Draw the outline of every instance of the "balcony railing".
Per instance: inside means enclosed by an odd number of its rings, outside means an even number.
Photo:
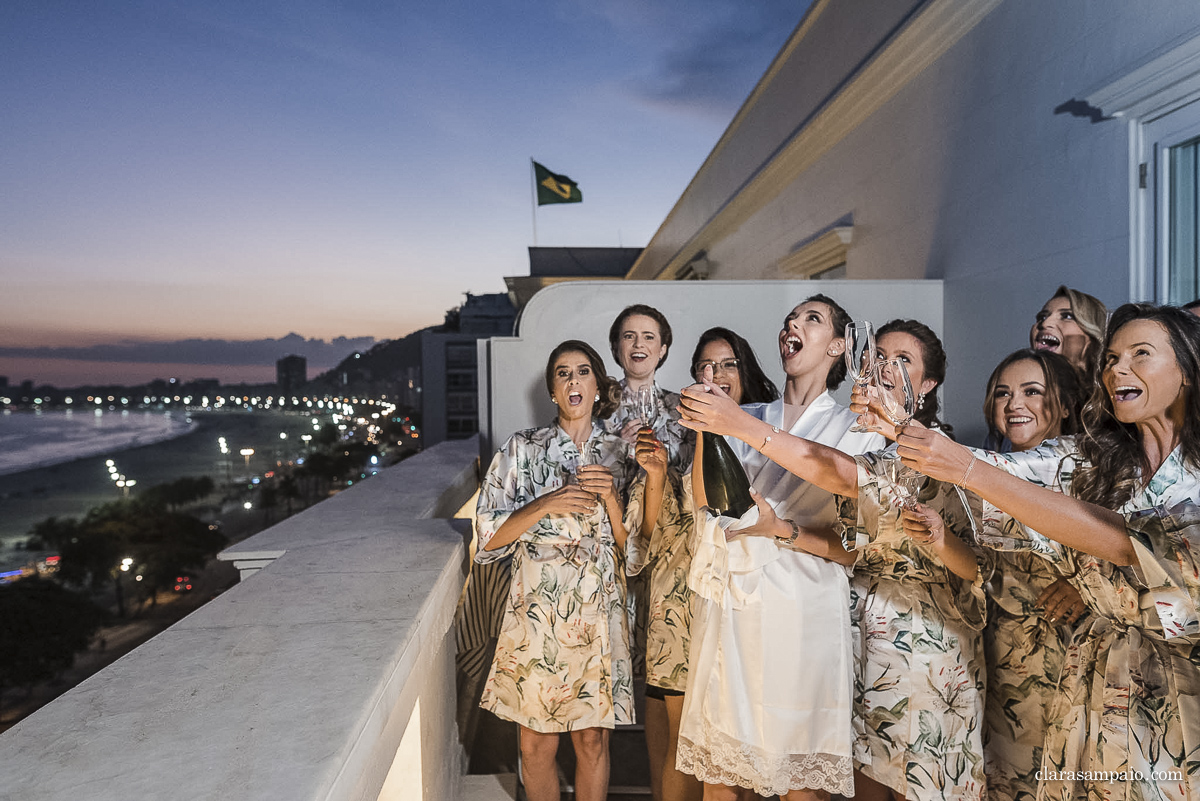
[[[479,442],[474,438],[438,445],[232,547],[220,555],[240,567],[244,581],[0,736],[0,799],[122,801],[129,799],[450,799],[463,797],[464,754],[455,722],[454,613],[467,574],[470,522],[452,518],[477,489]]]

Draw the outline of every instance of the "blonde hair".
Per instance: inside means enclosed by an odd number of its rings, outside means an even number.
[[[1051,299],[1062,297],[1067,298],[1075,320],[1089,338],[1089,343],[1084,355],[1089,365],[1088,376],[1089,380],[1097,364],[1104,339],[1108,316],[1108,310],[1104,303],[1093,296],[1068,287],[1061,284]]]

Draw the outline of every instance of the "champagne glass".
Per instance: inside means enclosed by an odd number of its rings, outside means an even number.
[[[876,360],[874,368],[875,383],[879,391],[879,397],[884,410],[896,428],[901,428],[911,422],[915,412],[915,396],[904,360],[900,359]]]
[[[858,321],[847,324],[845,331],[845,357],[848,375],[855,384],[862,388],[870,382],[873,374],[873,364],[876,347],[873,325],[870,321]],[[849,431],[863,433],[870,430],[856,422]]]
[[[875,382],[878,389],[881,405],[893,424],[899,429],[911,422],[915,412],[915,396],[905,363],[902,359],[876,360],[874,367]],[[888,464],[890,481],[897,497],[904,506],[911,507],[916,501],[915,487],[920,475],[902,463],[895,453]]]
[[[580,468],[592,463],[590,446],[590,441],[583,444],[579,449],[579,456],[575,462],[574,469],[566,468],[565,484],[579,485],[578,473]]]
[[[643,387],[638,390],[634,407],[644,426],[653,428],[655,423],[658,411],[657,397],[652,387]]]

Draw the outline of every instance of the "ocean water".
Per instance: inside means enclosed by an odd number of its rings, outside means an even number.
[[[0,415],[0,476],[66,462],[106,452],[111,453],[175,438],[191,431],[195,425],[185,414],[178,412],[73,410],[69,411],[17,412],[6,411]]]

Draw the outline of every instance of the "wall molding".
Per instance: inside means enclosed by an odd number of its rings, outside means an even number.
[[[1200,98],[1200,36],[1199,34],[1086,96],[1086,103],[1101,110],[1106,117],[1122,117],[1149,121]]]
[[[853,237],[853,226],[836,226],[796,249],[778,262],[777,266],[782,278],[810,278],[817,274],[846,263],[849,246]]]

